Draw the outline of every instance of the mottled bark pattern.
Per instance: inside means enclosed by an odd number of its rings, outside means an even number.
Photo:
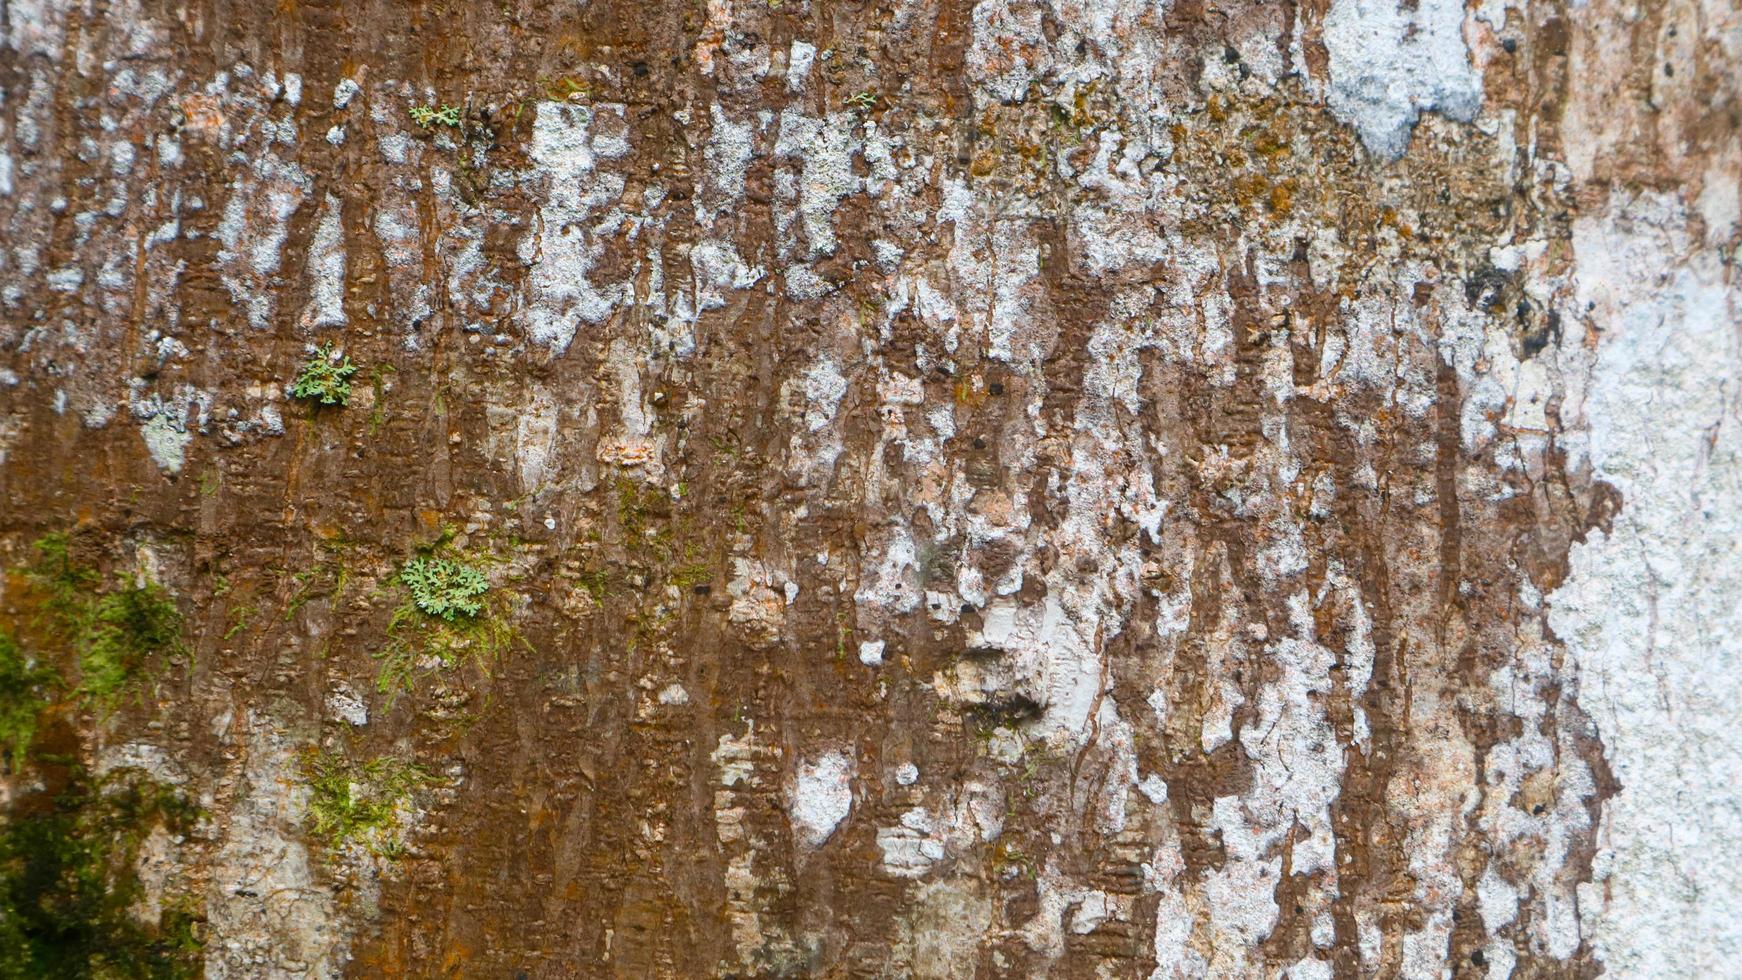
[[[51,709],[55,739],[100,771],[137,765],[199,801],[199,830],[158,844],[142,874],[198,896],[207,976],[1527,977],[1721,975],[1742,957],[1735,696],[1742,695],[1742,353],[1736,267],[1742,170],[1742,11],[1714,2],[939,0],[369,4],[14,0],[0,14],[0,547],[3,623],[36,637],[31,542],[60,531],[108,577],[162,582],[183,612],[188,655],[160,664],[113,713],[69,700]],[[512,634],[486,655],[418,661],[409,693],[378,688],[405,595],[401,563],[430,545],[487,572],[493,622]],[[404,853],[320,842],[311,832],[308,755],[413,760],[430,775],[400,807]],[[323,343],[358,365],[347,406],[291,399],[289,383]],[[6,777],[5,800],[29,790],[28,767]],[[412,116],[452,104],[459,125]]]

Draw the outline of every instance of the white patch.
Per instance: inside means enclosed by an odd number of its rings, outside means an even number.
[[[859,647],[858,655],[861,662],[868,666],[878,666],[882,664],[885,647],[885,641],[881,640],[863,641]]]
[[[411,146],[411,141],[406,135],[399,133],[389,133],[378,138],[378,146],[384,160],[390,163],[403,164],[407,162],[408,157]]]
[[[1482,79],[1471,63],[1462,33],[1465,8],[1462,0],[1421,0],[1409,9],[1396,0],[1335,0],[1323,24],[1323,40],[1329,55],[1330,89],[1327,102],[1334,115],[1355,128],[1370,151],[1389,160],[1403,156],[1420,113],[1436,110],[1457,121],[1470,122],[1481,107]]]
[[[698,219],[709,224],[723,213],[729,214],[733,205],[743,197],[748,165],[753,155],[753,131],[750,123],[734,123],[717,104],[710,107],[712,129],[705,153],[707,163],[705,205],[698,203]]]
[[[335,87],[332,98],[333,109],[346,109],[351,101],[361,90],[359,84],[351,78],[344,78]]]
[[[1609,973],[1621,976],[1696,977],[1730,974],[1742,956],[1742,805],[1742,729],[1734,722],[1742,696],[1742,425],[1742,358],[1736,326],[1742,319],[1738,290],[1717,254],[1692,242],[1686,214],[1670,199],[1647,194],[1609,213],[1580,218],[1573,229],[1579,309],[1588,309],[1601,337],[1581,404],[1568,397],[1588,421],[1588,460],[1594,476],[1618,487],[1625,501],[1608,535],[1596,530],[1571,552],[1569,578],[1548,597],[1550,624],[1579,663],[1579,701],[1595,722],[1621,790],[1604,805],[1591,883],[1578,888],[1583,932]]]
[[[1222,868],[1206,875],[1204,893],[1210,907],[1212,943],[1242,958],[1272,931],[1280,911],[1274,899],[1274,891],[1281,874],[1281,858],[1272,845],[1280,834],[1253,832],[1251,816],[1237,797],[1217,797],[1213,805],[1211,828],[1220,832],[1228,857]]]
[[[899,826],[879,828],[876,837],[885,872],[895,877],[916,878],[925,874],[934,864],[945,856],[946,850],[934,820],[925,808],[914,808],[901,815]]]
[[[852,804],[851,784],[854,768],[853,760],[843,751],[824,755],[813,762],[801,762],[798,767],[789,810],[790,818],[796,835],[805,846],[815,848],[825,842],[850,812]]]
[[[172,474],[179,473],[183,467],[185,458],[185,449],[192,437],[186,429],[168,410],[164,409],[152,415],[141,427],[141,435],[152,458],[162,470]]]
[[[232,798],[219,807],[219,844],[206,896],[212,939],[205,946],[205,973],[216,980],[270,976],[336,976],[343,972],[347,942],[340,925],[331,889],[317,879],[305,844],[303,827],[309,791],[298,776],[297,747],[268,720],[249,711],[244,717],[242,753],[245,767]]]
[[[172,785],[184,785],[187,780],[186,774],[162,747],[144,742],[130,742],[115,746],[106,746],[99,752],[96,768],[97,776],[106,776],[114,771],[129,769],[140,770],[156,780]]]
[[[301,317],[301,326],[305,329],[340,327],[347,323],[343,305],[346,271],[346,258],[341,220],[341,204],[337,197],[327,194],[310,245],[307,266],[310,300]]]
[[[803,86],[811,70],[816,53],[816,46],[801,40],[794,40],[790,45],[786,75],[786,86],[789,92],[798,92]]]
[[[778,159],[796,164],[800,172],[795,189],[799,221],[804,233],[805,248],[798,249],[786,226],[792,218],[782,209],[776,228],[781,234],[782,256],[792,254],[803,262],[834,253],[838,244],[833,227],[833,217],[841,199],[862,189],[862,180],[853,171],[855,144],[851,131],[855,118],[851,113],[835,113],[823,119],[811,117],[787,108],[779,116],[779,132],[775,152]]]
[[[554,459],[560,413],[560,408],[552,396],[539,386],[534,391],[530,402],[517,412],[514,455],[523,491],[535,493],[542,489],[554,475],[557,469]]]
[[[348,688],[341,686],[328,695],[327,704],[329,717],[359,727],[367,724],[369,715],[367,705]]]
[[[809,431],[816,431],[828,425],[834,418],[840,403],[848,388],[848,383],[833,359],[823,356],[815,362],[806,374],[804,380],[804,391],[809,405],[805,414],[805,421]]]
[[[878,607],[895,614],[905,614],[918,608],[922,598],[917,567],[917,556],[913,540],[905,529],[895,528],[887,543],[875,578],[867,577],[855,595],[856,602],[867,606]]]
[[[1084,895],[1072,911],[1068,927],[1071,933],[1078,935],[1085,935],[1094,931],[1107,921],[1110,915],[1110,909],[1107,894],[1099,891],[1090,891]]]
[[[528,279],[529,301],[524,315],[531,338],[560,352],[567,349],[581,323],[602,323],[627,296],[623,285],[597,286],[587,278],[604,251],[603,236],[593,227],[601,210],[619,198],[625,185],[622,175],[596,172],[597,157],[617,152],[618,147],[596,146],[592,130],[595,112],[603,112],[606,107],[583,107],[545,100],[538,105],[528,154],[537,167],[527,176],[543,199],[534,229],[521,243],[520,258],[531,266]]]
[[[313,184],[301,167],[280,159],[268,151],[256,157],[247,175],[234,183],[217,231],[221,247],[218,258],[223,270],[219,274],[232,298],[244,310],[250,326],[260,331],[271,327],[275,290],[272,285],[282,261],[282,254],[289,232],[289,222]]]

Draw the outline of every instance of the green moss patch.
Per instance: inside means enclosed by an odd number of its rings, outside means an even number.
[[[403,851],[402,821],[415,792],[433,784],[434,778],[420,766],[388,755],[357,764],[341,755],[311,751],[304,757],[303,774],[311,793],[308,808],[308,827],[310,834],[332,849],[357,842],[373,853],[391,856]]]
[[[0,761],[8,772],[18,772],[23,766],[35,735],[39,715],[50,702],[50,697],[61,685],[61,679],[55,671],[32,660],[8,632],[0,631]]]
[[[139,912],[144,892],[134,872],[144,840],[157,825],[176,835],[191,832],[198,814],[178,792],[137,772],[124,770],[99,781],[75,770],[65,789],[49,800],[44,793],[17,801],[0,826],[0,978],[194,978],[202,975],[203,917],[195,895],[166,896],[153,922]]]
[[[51,632],[68,644],[75,656],[78,670],[77,692],[103,706],[112,705],[148,668],[150,660],[186,652],[180,638],[183,617],[168,591],[148,579],[117,588],[103,586],[103,575],[74,557],[66,534],[51,534],[36,542],[39,558],[29,577],[46,595],[43,605]]]

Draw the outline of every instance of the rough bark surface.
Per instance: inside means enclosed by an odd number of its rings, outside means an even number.
[[[25,663],[60,677],[21,696],[36,736],[4,769],[0,798],[14,827],[89,774],[139,773],[198,807],[192,826],[147,825],[110,878],[147,934],[192,917],[189,963],[209,976],[1716,977],[1742,963],[1742,309],[1742,11],[1730,0],[1287,0],[765,0],[413,3],[9,0],[0,9],[0,614]],[[113,696],[95,693],[107,597],[162,589],[180,616],[179,641],[138,648]],[[413,602],[405,564],[421,555],[483,572],[479,612],[435,619]],[[357,368],[346,405],[291,397],[299,371],[344,356]],[[380,820],[327,826],[335,795],[381,803]]]

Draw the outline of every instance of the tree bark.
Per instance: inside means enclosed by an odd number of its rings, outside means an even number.
[[[31,728],[0,782],[10,832],[64,804],[66,787],[142,778],[200,811],[186,827],[143,810],[106,887],[151,942],[192,919],[184,962],[210,976],[1713,977],[1742,959],[1742,554],[1742,83],[1742,9],[1729,2],[1345,0],[1305,3],[738,0],[445,5],[22,0],[0,9],[0,624],[18,647],[14,703]],[[180,628],[151,635],[147,603],[161,593]],[[12,901],[35,902],[18,867],[0,863]]]

